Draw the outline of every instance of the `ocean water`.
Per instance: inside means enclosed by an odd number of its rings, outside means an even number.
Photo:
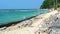
[[[36,15],[41,14],[48,12],[48,10],[0,10],[0,24],[5,24],[11,22],[22,20]]]

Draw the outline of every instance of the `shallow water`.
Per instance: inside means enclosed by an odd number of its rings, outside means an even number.
[[[48,10],[0,10],[0,24],[4,24],[10,22],[22,20],[36,15],[48,12]]]

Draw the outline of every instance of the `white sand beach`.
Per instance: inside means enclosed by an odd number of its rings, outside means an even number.
[[[56,10],[55,11],[52,11],[48,13],[42,14],[37,16],[33,18],[28,20],[26,20],[22,22],[15,25],[12,25],[13,26],[7,27],[5,30],[0,30],[0,34],[48,34],[52,30],[48,28],[51,27],[52,24],[55,23],[56,18],[57,19],[57,17],[59,14],[58,14],[58,11]],[[56,15],[57,14],[57,15]],[[56,17],[55,16],[56,16]],[[52,32],[53,32],[53,31]]]

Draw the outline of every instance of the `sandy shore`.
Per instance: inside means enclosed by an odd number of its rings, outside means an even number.
[[[0,34],[48,34],[46,32],[42,32],[44,31],[49,27],[51,26],[49,25],[43,28],[42,24],[45,22],[44,20],[50,17],[51,16],[52,16],[58,13],[58,11],[56,9],[55,11],[51,11],[51,12],[39,15],[33,18],[22,22],[15,25],[14,24],[4,30],[0,30]],[[51,21],[52,21],[52,20],[51,19]]]

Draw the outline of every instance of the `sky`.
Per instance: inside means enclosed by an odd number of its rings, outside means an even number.
[[[0,0],[0,9],[36,9],[40,8],[40,7],[44,0]]]

